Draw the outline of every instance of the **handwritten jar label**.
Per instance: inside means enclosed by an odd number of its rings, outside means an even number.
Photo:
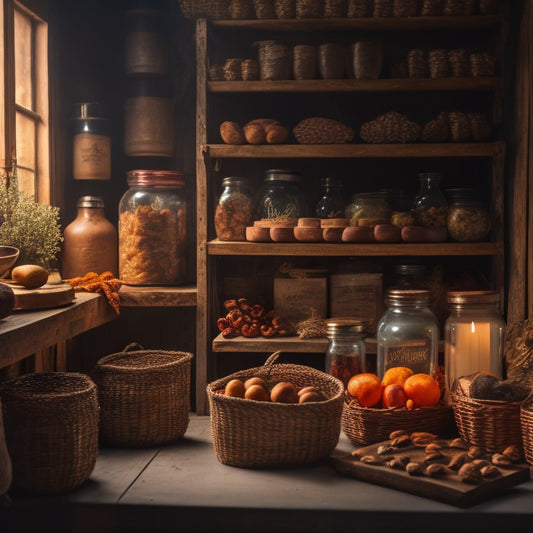
[[[79,180],[109,180],[111,177],[111,138],[104,135],[89,133],[81,133],[74,136],[73,143],[73,178]]]
[[[411,368],[416,373],[421,372],[431,374],[431,355],[430,342],[423,339],[392,345],[384,345],[384,351],[385,371],[389,368],[400,366]]]

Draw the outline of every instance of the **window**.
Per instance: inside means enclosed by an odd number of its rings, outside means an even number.
[[[24,193],[33,195],[39,203],[49,203],[50,199],[48,75],[48,27],[46,22],[20,2],[13,0],[0,0],[2,4],[3,51],[2,58],[3,63],[4,109],[3,126],[0,131],[4,136],[2,159],[8,159],[15,155],[17,159],[19,187]]]

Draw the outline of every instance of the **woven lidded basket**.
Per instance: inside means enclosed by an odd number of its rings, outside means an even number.
[[[520,420],[524,453],[527,461],[533,466],[533,394],[530,394],[522,403],[520,409]]]
[[[210,383],[206,388],[210,407],[212,436],[216,456],[221,463],[233,466],[255,468],[276,467],[314,462],[329,455],[337,445],[340,434],[340,421],[342,409],[344,388],[342,382],[330,375],[307,366],[290,364],[274,364],[280,353],[276,352],[269,357],[263,366],[240,371]],[[320,389],[328,399],[324,401],[301,404],[272,403],[225,396],[220,392],[230,380],[236,378],[243,381],[254,376],[262,377],[270,388],[279,381],[288,381],[297,387],[314,386]]]
[[[96,386],[86,374],[63,372],[45,372],[27,374],[0,384],[6,441],[12,464],[13,472],[11,490],[18,492],[48,494],[64,492],[78,487],[88,479],[93,471],[98,453],[98,431],[99,413]]]
[[[373,0],[348,0],[347,9],[347,18],[370,17],[373,10]]]
[[[451,397],[455,421],[460,435],[463,439],[472,445],[478,446],[488,452],[501,453],[507,446],[516,445],[522,448],[522,439],[520,417],[520,409],[522,402],[516,402],[493,400],[481,400],[468,397],[459,390],[452,390]]]
[[[191,363],[193,356],[190,352],[151,350],[145,350],[139,345],[134,343],[127,346],[124,351],[106,356],[99,360],[92,372],[93,378],[98,388],[98,396],[100,404],[100,434],[102,441],[107,444],[128,447],[154,446],[178,440],[185,434],[189,421],[190,399]]]
[[[392,408],[388,409],[363,407],[358,404],[357,400],[351,400],[346,392],[341,421],[341,428],[352,443],[357,446],[365,446],[388,439],[391,432],[402,429],[408,432],[419,431],[424,431],[440,435],[450,432],[453,427],[453,416],[452,409],[444,404],[428,407],[412,409],[402,408]]]

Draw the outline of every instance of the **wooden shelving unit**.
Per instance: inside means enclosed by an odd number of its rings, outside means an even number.
[[[215,354],[232,353],[267,353],[277,350],[298,353],[323,354],[328,343],[325,339],[300,340],[295,337],[270,339],[223,339],[216,329],[221,281],[217,272],[218,261],[226,257],[238,257],[240,261],[272,257],[365,257],[369,258],[400,257],[483,257],[491,264],[492,284],[500,289],[504,283],[504,173],[505,145],[504,141],[430,144],[423,143],[383,145],[355,142],[342,145],[230,145],[214,143],[217,124],[212,124],[210,100],[216,97],[218,105],[226,95],[237,106],[247,98],[263,98],[267,95],[332,95],[354,94],[377,100],[389,94],[433,94],[495,94],[495,107],[499,105],[497,97],[503,88],[503,76],[431,79],[324,80],[236,81],[209,81],[208,68],[211,53],[208,49],[212,32],[217,34],[217,46],[241,33],[244,39],[268,38],[269,33],[283,37],[292,34],[309,34],[313,32],[378,32],[383,35],[389,32],[427,39],[435,32],[486,32],[501,41],[503,33],[503,18],[498,15],[477,15],[469,17],[444,17],[272,20],[197,20],[196,26],[197,68],[197,233],[198,237],[197,372],[197,413],[207,413],[205,385],[215,377]],[[215,190],[219,185],[212,170],[215,164],[246,159],[249,164],[267,161],[274,166],[278,161],[319,160],[393,159],[414,160],[466,158],[488,160],[491,176],[488,183],[491,193],[490,206],[493,222],[491,242],[467,243],[450,242],[414,244],[290,243],[223,242],[215,239],[212,208]],[[375,352],[375,340],[367,339],[369,351]]]

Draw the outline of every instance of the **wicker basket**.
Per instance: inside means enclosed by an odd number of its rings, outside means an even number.
[[[329,43],[321,43],[318,48],[318,68],[321,79],[340,79],[344,78],[345,60],[344,54],[345,52],[344,46],[338,43],[331,42]]]
[[[448,77],[450,73],[447,50],[443,49],[435,49],[429,51],[428,56],[428,61],[430,77],[434,79]]]
[[[445,0],[443,6],[443,15],[450,16],[466,16],[473,15],[475,10],[475,0]]]
[[[448,113],[448,117],[450,129],[450,136],[452,142],[465,142],[470,140],[470,122],[466,113],[458,111],[451,111]]]
[[[255,11],[254,6],[252,0],[230,0],[228,11],[231,19],[240,20],[255,19]]]
[[[392,16],[392,8],[393,0],[374,0],[373,13],[373,17],[387,17]]]
[[[228,10],[229,0],[179,0],[181,11],[185,18],[190,19],[204,18],[217,19],[224,19],[228,18]]]
[[[223,68],[224,78],[227,81],[237,81],[242,80],[242,58],[228,58],[225,63]]]
[[[316,79],[317,75],[317,46],[310,44],[299,44],[294,46],[293,51],[293,75],[296,80],[303,80]]]
[[[214,64],[209,67],[209,79],[212,81],[224,81],[224,65],[220,64]]]
[[[353,46],[353,58],[352,58],[354,77],[357,79],[377,79],[381,75],[383,52],[383,45],[381,41],[357,41]]]
[[[179,440],[185,433],[189,422],[190,400],[191,362],[193,355],[187,352],[145,350],[139,345],[134,343],[127,346],[124,351],[106,356],[100,359],[93,370],[93,379],[97,385],[100,405],[100,435],[103,442],[110,445],[129,447],[141,447],[158,445]]]
[[[311,463],[329,455],[338,444],[344,387],[341,381],[321,371],[305,366],[289,364],[274,364],[279,356],[277,351],[269,357],[264,366],[240,371],[210,383],[207,387],[211,416],[211,425],[215,454],[221,463],[233,466],[255,468],[264,468]],[[265,402],[229,397],[219,393],[232,378],[245,380],[253,376],[263,377],[269,386],[281,381],[290,381],[296,386],[317,386],[327,397],[327,401],[302,404],[289,404]]]
[[[372,0],[348,0],[347,11],[347,17],[351,18],[368,17],[372,16],[373,9],[373,5]]]
[[[318,18],[322,16],[322,10],[323,0],[296,0],[296,18],[300,19],[303,18]]]
[[[422,0],[420,11],[421,16],[437,16],[441,14],[442,6],[442,0]]]
[[[324,0],[324,8],[323,17],[328,18],[345,17],[347,13],[347,0]]]
[[[93,471],[98,453],[98,433],[99,413],[96,386],[88,376],[79,373],[57,372],[27,374],[0,384],[6,440],[12,463],[13,475],[11,490],[15,492],[49,494],[63,492],[76,488],[86,481]]]
[[[469,57],[470,63],[470,67],[472,76],[476,77],[481,76],[493,76],[495,73],[496,62],[496,58],[490,54],[486,52],[479,53],[471,53]]]
[[[521,403],[520,414],[520,420],[524,453],[529,464],[533,465],[533,394],[531,394]]]
[[[423,49],[418,48],[410,50],[407,55],[407,59],[408,73],[410,78],[427,78],[429,75],[428,63],[427,62],[426,55]]]
[[[273,0],[253,0],[255,15],[257,19],[272,19],[276,18]]]
[[[259,67],[261,80],[286,80],[291,78],[292,70],[292,47],[283,43],[273,40],[265,40],[254,43],[258,46]]]
[[[507,446],[516,445],[522,448],[522,437],[520,419],[520,409],[522,402],[513,402],[493,400],[480,400],[468,397],[459,390],[453,390],[450,395],[456,424],[460,435],[463,439],[472,445],[478,446],[487,452],[496,453],[501,453]]]
[[[453,49],[448,52],[448,59],[450,67],[450,72],[451,76],[458,77],[465,77],[470,76],[470,68],[469,61],[466,49],[462,48]]]
[[[296,0],[274,0],[274,8],[277,19],[291,19],[295,18],[296,14]]]
[[[356,400],[351,400],[346,392],[341,421],[341,428],[352,443],[357,446],[365,446],[388,439],[391,432],[397,430],[404,430],[408,432],[419,431],[425,431],[439,435],[445,435],[450,433],[454,430],[452,409],[448,406],[441,404],[431,407],[419,408],[410,410],[406,408],[390,409],[361,407]]]
[[[392,13],[393,17],[411,17],[417,15],[418,0],[393,0]]]
[[[241,66],[241,74],[242,80],[247,81],[259,80],[259,64],[257,60],[253,59],[243,59]]]

